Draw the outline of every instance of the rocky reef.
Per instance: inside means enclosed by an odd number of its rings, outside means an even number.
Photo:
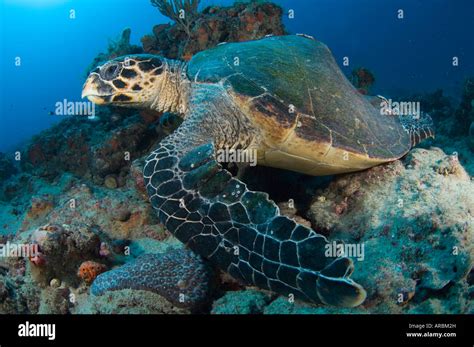
[[[432,305],[433,300],[447,299],[446,307],[440,307],[438,313],[467,313],[469,309],[469,294],[467,278],[472,268],[474,259],[474,221],[473,217],[474,197],[472,193],[473,183],[456,156],[448,155],[438,148],[414,149],[403,159],[359,173],[337,177],[327,188],[316,191],[316,197],[307,215],[316,228],[324,231],[333,238],[341,240],[348,244],[364,245],[363,259],[357,259],[357,271],[355,275],[368,291],[368,297],[363,306],[372,312],[390,313],[416,309],[420,305]],[[459,296],[455,303],[449,299]]]
[[[68,118],[34,138],[24,151],[24,159],[20,162],[24,172],[31,173],[38,176],[53,179],[64,172],[70,172],[81,177],[90,178],[94,183],[107,184],[111,186],[121,186],[125,184],[124,178],[130,168],[131,162],[147,153],[154,143],[162,137],[161,130],[156,122],[159,118],[159,114],[143,113],[138,113],[109,108],[102,108],[97,110],[94,122],[86,122],[78,117]],[[109,175],[109,180],[104,179]]]
[[[144,36],[141,40],[145,53],[158,54],[174,59],[188,60],[197,52],[214,47],[221,42],[238,42],[258,39],[268,35],[284,35],[285,31],[282,19],[282,9],[273,3],[265,2],[259,2],[237,3],[229,7],[212,6],[205,8],[202,12],[198,12],[197,5],[186,10],[186,20],[181,20],[178,13],[170,8],[170,1],[152,0],[153,4],[166,16],[176,22],[172,24],[161,24],[154,26],[152,34]],[[200,1],[192,1],[193,4]]]
[[[8,179],[17,172],[17,169],[12,159],[8,157],[5,153],[0,153],[0,182],[6,181]]]
[[[464,85],[461,103],[455,113],[455,116],[457,125],[454,129],[463,134],[472,137],[474,128],[474,78],[469,78],[465,81]]]
[[[186,250],[159,222],[148,201],[142,177],[144,158],[162,139],[180,124],[175,115],[104,107],[98,108],[94,119],[71,117],[34,137],[20,152],[22,158],[16,162],[9,156],[0,153],[0,243],[35,245],[39,251],[30,257],[0,257],[0,313],[106,314],[127,313],[295,314],[362,313],[473,313],[474,276],[472,271],[474,226],[474,157],[473,94],[472,79],[468,79],[461,94],[463,100],[458,104],[444,96],[441,90],[411,97],[435,120],[437,136],[399,160],[361,172],[331,177],[317,178],[269,168],[250,168],[242,177],[252,189],[269,192],[284,214],[334,240],[359,247],[354,260],[356,268],[353,278],[367,289],[368,297],[364,304],[353,310],[306,304],[253,288],[247,288],[225,274],[216,271]],[[142,47],[130,44],[130,30],[126,29],[118,40],[111,41],[107,51],[98,55],[86,71],[101,62],[121,55],[145,52],[188,60],[197,52],[224,42],[251,40],[270,34],[283,35],[282,8],[267,2],[238,3],[229,7],[209,7],[199,12],[194,5],[198,1],[189,1],[191,17],[188,23],[180,22],[175,8],[166,8],[167,1],[153,1],[154,6],[175,22],[154,26],[152,34],[142,38]],[[375,79],[368,69],[359,68],[352,75],[352,82],[367,95]]]

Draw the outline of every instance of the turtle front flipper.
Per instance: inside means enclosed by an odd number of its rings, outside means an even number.
[[[286,295],[292,294],[301,300],[340,306],[353,307],[362,303],[366,296],[364,289],[349,278],[353,268],[353,262],[347,258],[332,258],[325,255],[327,242],[326,238],[280,214],[277,205],[268,198],[268,194],[249,190],[244,183],[235,178],[216,161],[215,139],[220,135],[213,132],[212,112],[216,111],[216,104],[196,103],[196,109],[173,134],[162,141],[159,146],[147,159],[144,169],[145,182],[152,206],[158,210],[159,218],[166,228],[191,249],[234,277],[248,284]],[[220,112],[228,105],[219,104]]]

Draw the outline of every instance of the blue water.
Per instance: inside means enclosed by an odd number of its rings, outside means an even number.
[[[79,100],[86,68],[98,53],[106,50],[109,39],[117,37],[126,26],[132,28],[132,43],[140,44],[140,37],[150,32],[154,24],[169,22],[146,0],[0,0],[0,47],[1,51],[0,80],[0,151],[13,151],[34,134],[60,120],[60,116],[50,115],[56,102],[66,99],[72,101]],[[328,44],[342,68],[342,57],[349,56],[351,65],[342,69],[347,73],[357,66],[364,66],[373,70],[377,78],[376,91],[385,94],[421,91],[432,91],[437,88],[442,88],[449,94],[460,95],[463,79],[474,74],[474,48],[472,37],[474,26],[474,0],[274,0],[286,10],[294,9],[295,19],[284,18],[289,32],[310,34]],[[202,1],[202,7],[212,4],[229,5],[232,1]],[[404,20],[397,19],[397,9],[404,9]],[[451,59],[455,56],[459,58],[459,66],[453,68]],[[21,66],[15,66],[15,57],[21,57]],[[75,10],[76,19],[69,19],[71,9]]]

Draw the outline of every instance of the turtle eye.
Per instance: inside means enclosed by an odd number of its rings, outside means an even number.
[[[117,63],[110,63],[101,68],[101,77],[106,80],[111,80],[117,77],[120,71],[120,65]]]

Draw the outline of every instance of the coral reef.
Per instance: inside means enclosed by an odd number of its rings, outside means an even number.
[[[472,77],[465,80],[461,102],[455,113],[456,123],[457,126],[455,127],[461,134],[468,135],[469,130],[474,122],[474,77]]]
[[[439,89],[429,93],[409,95],[402,97],[394,97],[393,99],[400,101],[407,100],[420,103],[421,110],[431,116],[435,124],[435,138],[423,142],[420,147],[428,148],[433,145],[440,148],[447,153],[456,153],[461,163],[470,175],[474,175],[474,122],[474,114],[472,106],[474,97],[472,85],[474,78],[470,77],[465,80],[462,91],[461,101],[459,103],[451,97],[445,96],[443,90]]]
[[[409,99],[413,101],[420,102],[421,109],[425,112],[429,113],[432,118],[436,121],[440,121],[444,118],[448,118],[454,111],[451,99],[444,95],[443,89],[438,89],[431,93],[413,95]]]
[[[298,302],[289,302],[285,297],[279,297],[270,303],[264,308],[263,313],[268,315],[275,314],[292,314],[296,315],[313,314],[365,314],[369,312],[360,307],[350,309],[329,307],[330,306],[313,306],[306,304]]]
[[[110,108],[100,108],[96,114],[97,122],[86,122],[80,117],[71,117],[43,132],[32,140],[30,144],[24,149],[24,158],[21,162],[23,171],[39,176],[51,179],[65,172],[70,172],[83,177],[91,178],[96,182],[102,184],[107,175],[116,175],[118,186],[123,185],[123,178],[127,173],[132,161],[146,154],[156,141],[165,134],[157,133],[156,125],[152,121],[158,121],[158,117],[145,123],[140,114],[129,111],[123,114]]]
[[[73,306],[69,299],[70,291],[68,288],[62,287],[49,287],[41,292],[40,303],[38,310],[38,314],[69,314],[72,307]]]
[[[261,314],[272,299],[269,295],[257,290],[243,290],[241,291],[229,291],[222,297],[213,303],[212,314]]]
[[[192,35],[191,30],[194,23],[197,19],[199,14],[198,9],[200,0],[151,0],[152,5],[158,8],[161,13],[174,21],[178,25],[181,30],[185,31],[189,38]]]
[[[10,158],[4,153],[0,152],[0,182],[4,182],[5,181],[17,172],[17,170],[12,159]]]
[[[188,252],[159,223],[149,204],[142,175],[144,156],[180,124],[175,115],[104,107],[97,108],[95,120],[87,121],[81,117],[70,117],[36,136],[21,151],[20,167],[7,155],[0,153],[0,241],[39,245],[39,253],[32,257],[0,258],[0,313],[23,314],[47,313],[56,314],[178,313],[203,312],[217,314],[440,313],[473,313],[474,274],[472,270],[473,254],[473,195],[474,150],[473,81],[472,77],[466,80],[460,105],[444,95],[442,90],[413,96],[408,100],[421,102],[422,109],[430,114],[436,123],[436,137],[400,160],[359,173],[333,177],[316,178],[269,168],[251,168],[243,177],[252,189],[269,192],[283,214],[347,244],[364,244],[364,261],[355,260],[357,271],[355,279],[368,289],[369,297],[362,307],[347,309],[310,305],[244,286],[224,274],[214,281],[211,270]],[[175,23],[154,26],[153,33],[142,38],[143,48],[130,44],[130,29],[126,29],[118,39],[110,42],[108,49],[95,58],[87,71],[101,62],[121,55],[145,52],[189,60],[195,53],[223,42],[235,42],[260,38],[268,34],[280,35],[286,33],[281,19],[282,9],[274,4],[257,2],[239,3],[229,7],[212,6],[197,12],[197,1],[180,1],[173,10],[162,8]],[[354,70],[352,82],[366,95],[375,79],[368,69]],[[189,23],[180,23],[177,9],[187,3],[193,7]],[[173,2],[154,0],[156,4]],[[176,250],[165,254],[169,246]],[[180,302],[179,294],[184,294],[184,302]]]
[[[214,47],[221,42],[237,42],[258,39],[270,34],[277,35],[284,35],[285,31],[281,16],[283,10],[278,6],[271,3],[264,3],[252,2],[247,4],[237,3],[230,7],[223,7],[213,6],[205,8],[202,12],[198,13],[191,11],[191,19],[186,25],[193,30],[183,30],[183,25],[180,20],[176,20],[174,12],[167,14],[168,10],[163,13],[174,20],[176,24],[162,24],[154,26],[152,35],[143,36],[142,41],[144,52],[163,55],[167,58],[189,60],[197,52]],[[161,0],[154,3],[170,3]]]
[[[98,276],[91,288],[91,294],[98,296],[110,291],[128,289],[151,291],[164,297],[176,306],[187,308],[193,311],[198,309],[209,302],[215,283],[213,271],[201,258],[190,251],[185,249],[175,249],[163,254],[145,254],[123,266]]]
[[[0,275],[0,314],[30,314],[39,313],[41,290],[31,279],[21,275],[8,274],[3,266]]]
[[[80,303],[73,312],[77,314],[188,314],[192,312],[184,308],[179,308],[173,305],[163,297],[155,293],[149,291],[124,289],[115,291],[108,292],[101,296],[84,296],[84,298],[78,297]]]
[[[37,229],[31,233],[28,243],[33,244],[38,244],[40,253],[35,258],[30,259],[31,275],[36,282],[44,286],[48,285],[53,278],[59,279],[71,285],[77,284],[78,278],[74,275],[82,262],[91,259],[97,259],[100,242],[100,238],[86,226],[81,226],[77,225],[73,228],[68,225],[48,225],[48,226]]]
[[[457,296],[446,294],[450,288],[462,286],[473,265],[474,255],[473,243],[474,229],[473,207],[474,187],[469,176],[455,157],[443,153],[439,148],[414,149],[404,160],[400,160],[362,172],[338,177],[326,189],[317,191],[316,198],[309,211],[309,216],[314,226],[335,238],[351,244],[363,244],[365,251],[364,259],[360,263],[356,277],[368,291],[368,297],[364,305],[368,310],[378,312],[399,312],[435,298],[443,297],[446,301],[459,302],[452,312],[466,312],[467,307],[462,303],[467,294],[459,290]]]

